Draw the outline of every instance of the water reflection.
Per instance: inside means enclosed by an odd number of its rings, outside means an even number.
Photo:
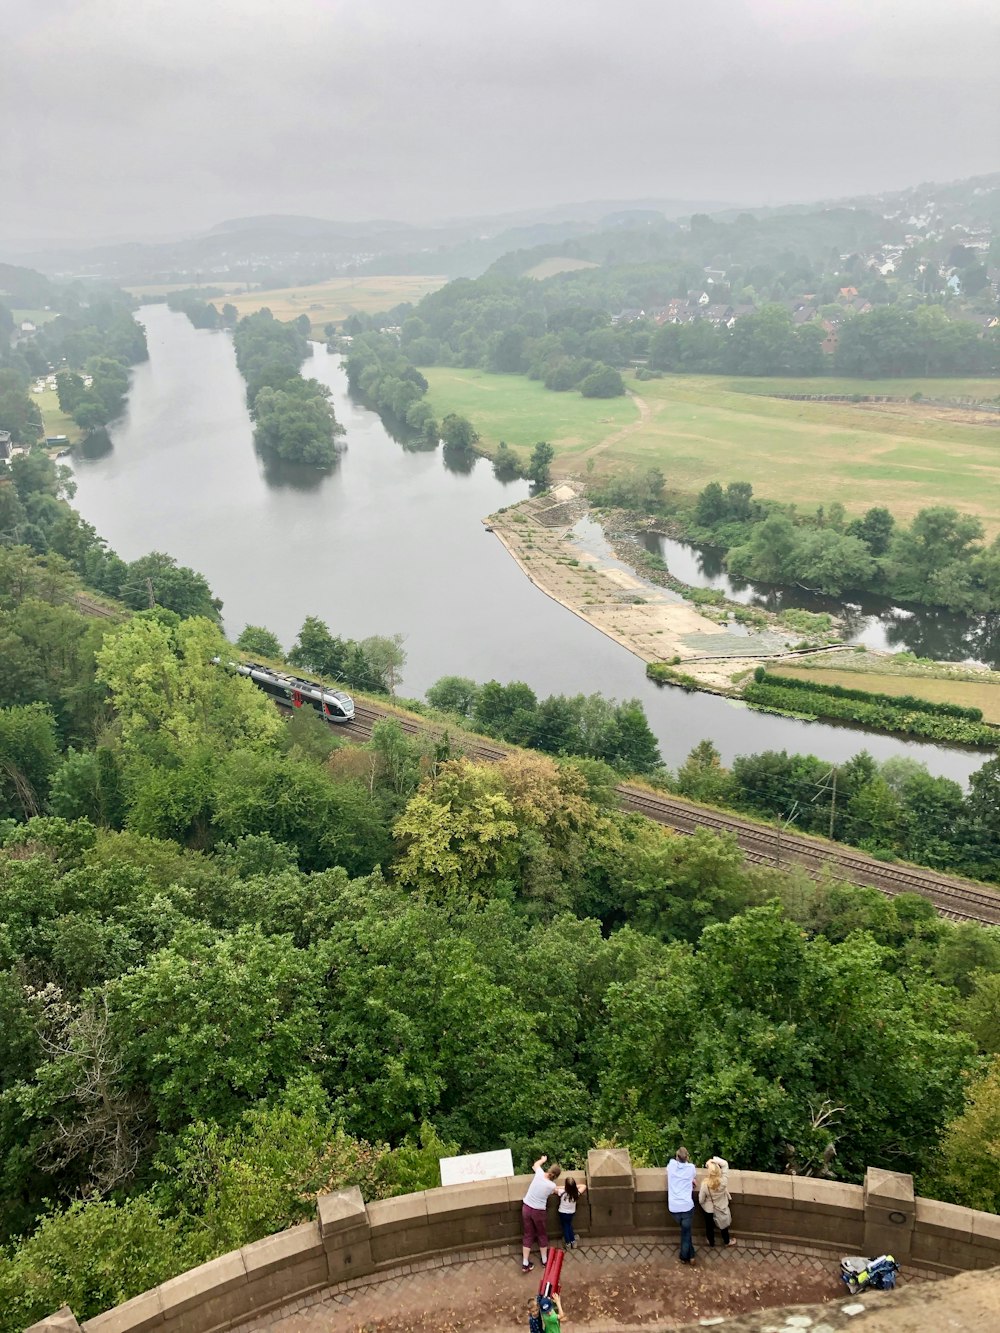
[[[319,468],[312,464],[287,460],[282,458],[271,449],[258,445],[255,440],[254,448],[261,466],[262,474],[269,485],[277,487],[285,486],[298,491],[308,492],[318,490],[340,466],[342,449],[338,448],[337,454],[329,468]]]
[[[445,468],[450,472],[456,475],[470,475],[479,460],[479,456],[469,450],[455,448],[446,444],[442,446],[442,457]]]
[[[947,661],[974,662],[1000,670],[1000,615],[968,616],[938,608],[897,606],[888,599],[854,591],[840,599],[798,588],[751,583],[732,577],[725,569],[723,549],[681,542],[655,533],[644,533],[640,539],[646,549],[662,558],[675,578],[694,587],[718,589],[734,602],[777,612],[793,608],[833,614],[843,618],[846,640],[877,650],[897,652],[908,651],[918,656]]]
[[[108,432],[103,428],[91,432],[72,448],[72,454],[88,460],[97,460],[109,454],[113,448],[113,442]]]

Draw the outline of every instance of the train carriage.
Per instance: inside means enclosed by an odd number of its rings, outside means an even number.
[[[354,702],[351,696],[342,691],[327,689],[312,681],[290,675],[253,662],[230,663],[237,673],[247,677],[263,690],[281,706],[292,708],[311,707],[331,723],[351,722],[355,714]]]

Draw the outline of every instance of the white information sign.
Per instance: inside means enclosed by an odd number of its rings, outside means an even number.
[[[500,1150],[439,1159],[441,1175],[441,1182],[443,1186],[514,1176],[512,1154],[509,1149]]]

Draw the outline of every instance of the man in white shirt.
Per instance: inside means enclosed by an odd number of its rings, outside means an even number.
[[[696,1187],[696,1168],[689,1158],[687,1148],[680,1146],[667,1168],[668,1211],[680,1227],[681,1239],[679,1256],[682,1263],[689,1263],[696,1257],[692,1239],[692,1227],[694,1212],[694,1191]]]

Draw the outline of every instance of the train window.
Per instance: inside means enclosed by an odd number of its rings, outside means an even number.
[[[325,700],[325,710],[328,715],[335,718],[343,718],[345,715],[343,708],[339,703],[329,699]]]

